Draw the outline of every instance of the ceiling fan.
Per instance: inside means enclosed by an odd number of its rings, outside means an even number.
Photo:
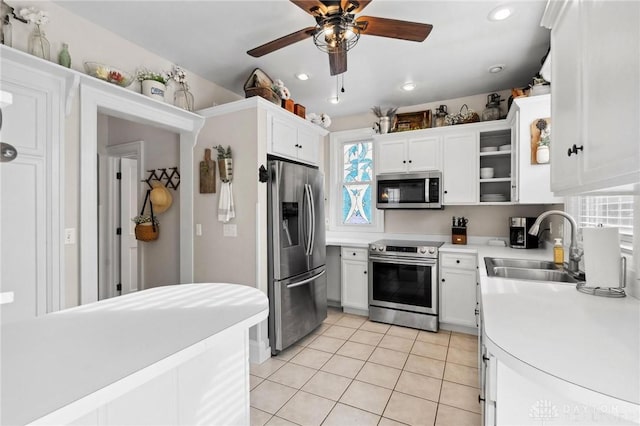
[[[304,10],[315,18],[316,26],[306,28],[272,41],[250,50],[246,53],[254,57],[259,57],[308,38],[312,36],[316,47],[329,54],[330,70],[331,76],[343,73],[347,70],[347,51],[353,47],[358,42],[360,35],[371,35],[420,42],[424,41],[432,29],[433,25],[369,16],[354,16],[362,10],[373,0],[289,0],[294,4]]]

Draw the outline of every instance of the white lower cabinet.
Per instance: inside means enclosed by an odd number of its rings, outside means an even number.
[[[343,308],[364,311],[368,311],[368,272],[367,249],[362,248],[343,247],[341,251],[341,303]]]
[[[476,254],[442,253],[440,263],[440,322],[448,324],[470,327],[477,327],[475,314],[476,306],[477,267]]]

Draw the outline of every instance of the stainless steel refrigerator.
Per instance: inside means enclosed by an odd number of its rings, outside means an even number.
[[[269,323],[269,337],[272,353],[276,354],[308,334],[321,324],[327,315],[326,276],[326,258],[324,212],[323,175],[317,168],[289,162],[278,159],[270,159],[268,163],[269,167],[268,194],[268,259],[269,281],[268,293],[270,306]]]

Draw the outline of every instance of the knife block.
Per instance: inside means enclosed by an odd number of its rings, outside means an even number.
[[[465,245],[467,244],[467,228],[465,227],[452,227],[452,244],[456,244]]]

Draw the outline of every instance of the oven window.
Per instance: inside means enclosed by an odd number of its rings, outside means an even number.
[[[378,203],[425,203],[425,179],[408,179],[400,181],[395,180],[381,181],[378,182]]]
[[[423,265],[407,265],[372,262],[373,272],[373,300],[429,308],[435,307],[432,297],[432,267]]]

